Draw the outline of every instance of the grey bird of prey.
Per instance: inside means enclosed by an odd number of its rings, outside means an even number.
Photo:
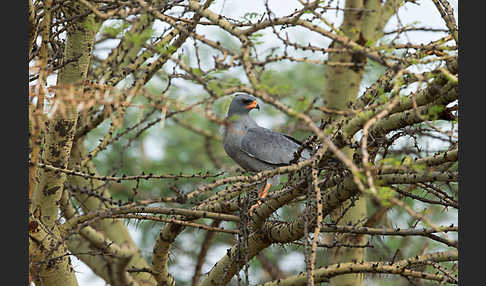
[[[246,170],[255,172],[272,169],[281,166],[289,165],[294,158],[294,154],[298,151],[302,144],[296,139],[288,135],[277,132],[271,130],[260,126],[249,116],[249,112],[254,109],[260,109],[255,97],[247,94],[237,94],[232,101],[229,107],[223,132],[223,146],[226,153],[230,157],[240,166]],[[260,199],[266,197],[271,186],[279,182],[278,175],[267,180],[265,186],[259,190],[258,195]],[[311,157],[308,149],[304,149],[301,153],[301,157],[306,159]],[[260,205],[262,201],[258,200],[259,201],[250,208],[250,215],[252,215],[254,209]]]

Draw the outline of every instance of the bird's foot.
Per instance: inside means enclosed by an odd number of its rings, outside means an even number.
[[[249,212],[250,217],[252,217],[255,209],[262,204],[262,201],[259,199],[263,199],[266,197],[271,186],[271,184],[267,183],[258,193],[258,199],[257,203],[256,203],[250,207]]]
[[[262,203],[259,199],[256,204],[255,204],[250,207],[249,212],[250,216],[253,216],[253,212],[258,206],[262,204]]]

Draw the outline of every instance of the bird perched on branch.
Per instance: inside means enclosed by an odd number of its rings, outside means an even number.
[[[229,107],[223,132],[223,146],[226,153],[230,157],[239,165],[246,170],[255,172],[272,169],[281,166],[289,165],[294,158],[294,153],[301,149],[302,143],[290,136],[261,127],[248,115],[251,110],[260,108],[256,98],[247,94],[237,94],[232,101]],[[268,179],[263,187],[258,191],[259,201],[250,208],[250,215],[253,215],[253,210],[261,204],[261,199],[266,197],[272,184],[277,184],[279,181],[279,176],[277,175]],[[310,158],[310,152],[307,148],[301,151],[301,157],[306,159]]]

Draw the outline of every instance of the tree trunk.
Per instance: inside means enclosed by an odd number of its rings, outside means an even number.
[[[388,0],[383,4],[378,0],[347,0],[346,5],[343,22],[340,29],[349,39],[362,45],[373,46],[384,35],[383,30],[385,25],[396,10],[404,2],[400,0],[396,1]],[[361,83],[363,79],[364,69],[368,59],[359,53],[330,53],[328,62],[341,62],[346,63],[353,62],[355,66],[337,66],[329,65],[326,69],[324,93],[323,97],[325,106],[330,109],[340,110],[350,108],[357,97]],[[351,202],[344,204],[330,216],[334,220],[342,216],[340,224],[352,223],[358,226],[364,223],[363,218],[367,217],[366,197],[360,197],[352,203],[354,205],[347,209]],[[366,256],[365,248],[338,248],[334,250],[332,259],[334,263],[358,261],[364,261]],[[359,274],[347,274],[334,277],[330,279],[330,286],[345,286],[364,285],[364,276]],[[367,238],[361,235],[338,235],[339,242],[357,245],[364,245]],[[333,46],[337,48],[345,46],[335,42]],[[353,154],[347,150],[342,150],[351,158]]]
[[[359,92],[360,85],[363,79],[364,70],[367,60],[365,56],[355,53],[331,53],[329,56],[329,62],[354,63],[354,66],[338,66],[328,65],[326,68],[324,93],[323,97],[325,106],[329,109],[337,110],[349,109],[357,97]],[[347,0],[345,5],[347,9],[344,13],[344,18],[340,30],[351,40],[360,43],[367,40],[375,40],[378,20],[381,6],[380,1]],[[335,210],[331,215],[333,221],[341,217],[339,224],[345,224],[350,223],[354,225],[367,216],[366,197],[361,197],[353,202],[349,201],[341,207]],[[359,261],[365,260],[365,248],[338,248],[333,250],[332,263]],[[355,286],[364,285],[364,279],[363,275],[357,274],[348,274],[334,277],[330,279],[330,286]],[[347,235],[338,235],[337,238],[341,243],[362,245],[366,243],[366,236],[352,235]],[[349,150],[343,149],[344,153],[351,158],[353,154]],[[333,42],[335,48],[345,47],[341,43]],[[362,12],[363,8],[375,10],[373,12]],[[329,116],[338,117],[329,113]],[[350,204],[354,204],[349,209]]]
[[[39,169],[36,175],[36,184],[32,198],[32,203],[30,207],[29,242],[31,265],[31,274],[36,284],[41,285],[78,285],[70,260],[65,243],[62,239],[58,221],[59,217],[59,202],[63,192],[66,175],[51,170]],[[58,89],[55,97],[71,96],[75,97],[82,93],[82,84],[87,74],[96,31],[88,23],[94,23],[92,16],[82,18],[68,25],[63,61],[71,61],[60,70],[57,81]],[[53,118],[46,122],[47,127],[45,139],[43,145],[42,161],[59,168],[66,168],[68,164],[78,117],[75,105],[67,104],[59,107]],[[74,4],[66,9],[65,13],[71,16],[80,15],[85,11],[83,6]]]

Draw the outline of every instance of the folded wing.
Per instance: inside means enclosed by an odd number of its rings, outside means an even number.
[[[250,156],[266,163],[274,165],[288,165],[294,158],[294,153],[297,152],[301,144],[299,141],[292,137],[281,133],[275,132],[265,128],[259,127],[254,128],[250,128],[247,133],[243,138],[241,142],[241,150]],[[301,153],[303,158],[308,158],[309,154],[308,149]]]

